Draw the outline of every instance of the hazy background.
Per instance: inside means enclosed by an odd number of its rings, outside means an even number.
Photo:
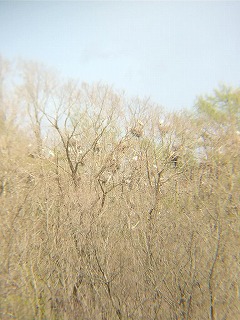
[[[177,110],[183,108],[192,108],[197,95],[209,93],[220,84],[224,83],[235,87],[240,85],[240,2],[212,2],[208,1],[202,2],[156,2],[101,1],[91,2],[7,2],[0,2],[0,54],[7,59],[22,58],[41,62],[60,71],[63,76],[78,78],[82,81],[89,82],[101,81],[110,85],[119,90],[124,89],[128,96],[150,97],[168,110]]]

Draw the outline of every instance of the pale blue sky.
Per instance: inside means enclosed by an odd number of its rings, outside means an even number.
[[[209,1],[163,2],[139,1],[53,2],[44,1],[40,2],[7,2],[0,2],[0,53],[4,58],[14,59],[19,57],[42,62],[48,66],[56,68],[64,76],[77,78],[90,83],[101,80],[119,90],[124,89],[128,96],[150,97],[168,110],[177,110],[183,108],[191,108],[197,95],[209,93],[221,83],[236,87],[240,87],[240,2],[222,1]]]

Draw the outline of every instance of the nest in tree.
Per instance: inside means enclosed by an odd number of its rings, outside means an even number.
[[[138,121],[137,125],[131,128],[130,131],[132,135],[138,138],[142,137],[143,135],[143,123],[139,121]]]

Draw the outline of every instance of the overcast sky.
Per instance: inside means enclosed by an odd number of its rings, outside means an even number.
[[[19,57],[42,62],[48,66],[56,68],[64,76],[77,78],[90,83],[101,80],[119,90],[124,89],[128,96],[150,97],[168,110],[174,110],[193,107],[196,96],[201,94],[210,93],[222,83],[236,87],[240,87],[240,2],[223,1],[219,2],[213,1],[160,2],[142,1],[50,2],[46,1],[38,2],[7,2],[0,2],[0,53],[4,58],[14,59]]]

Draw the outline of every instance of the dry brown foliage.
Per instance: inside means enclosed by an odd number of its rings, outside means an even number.
[[[52,87],[43,81],[35,86],[34,81],[20,84],[25,93],[21,106],[28,100],[27,113],[32,115],[30,123],[31,131],[15,126],[9,117],[1,122],[0,149],[0,238],[1,242],[0,259],[0,319],[165,319],[222,319],[236,320],[240,316],[239,304],[239,200],[240,188],[239,137],[232,128],[211,132],[213,126],[186,114],[165,115],[148,101],[126,100],[124,96],[101,84],[79,86],[73,82]],[[37,95],[27,96],[37,88],[41,91],[41,83],[45,84],[39,101]],[[11,105],[18,101],[19,86]],[[197,152],[200,148],[206,156],[199,156]]]

